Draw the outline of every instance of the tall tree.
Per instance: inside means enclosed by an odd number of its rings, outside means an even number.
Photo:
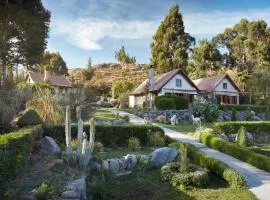
[[[207,40],[200,40],[199,43],[198,47],[193,48],[192,51],[191,58],[188,66],[187,71],[190,77],[194,79],[199,78],[210,76],[212,75],[220,68],[222,60],[222,57],[219,51],[215,45],[211,42]]]
[[[89,57],[87,63],[87,67],[89,71],[91,70],[92,66],[92,61],[91,57]]]
[[[41,62],[36,69],[37,71],[41,71],[42,72],[45,70],[47,70],[52,73],[56,75],[68,75],[68,69],[65,62],[59,52],[55,53],[56,52],[52,52],[46,51],[44,54]]]
[[[186,69],[188,58],[188,51],[193,44],[195,44],[195,39],[185,32],[185,29],[183,21],[182,16],[179,12],[179,5],[173,5],[168,14],[158,27],[157,31],[153,37],[154,41],[151,45],[152,54],[151,59],[151,64],[155,67],[158,74],[164,73],[177,68],[181,68]]]
[[[123,46],[122,45],[121,49],[115,52],[115,59],[118,61],[122,64],[135,64],[136,62],[136,58],[134,56],[130,56],[127,52],[126,54],[125,47]]]
[[[0,63],[2,71],[1,76],[1,85],[5,85],[7,77],[6,69],[7,71],[7,65],[14,65],[14,63],[19,63],[31,68],[37,63],[39,62],[43,52],[46,46],[46,39],[48,36],[48,32],[50,17],[49,11],[44,8],[42,4],[41,0],[1,0],[0,3],[0,47]]]

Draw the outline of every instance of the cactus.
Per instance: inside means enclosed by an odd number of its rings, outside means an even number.
[[[66,115],[65,128],[66,144],[66,152],[72,152],[71,141],[71,119],[70,110],[70,106],[66,106]]]
[[[89,147],[89,151],[90,157],[94,148],[95,133],[95,124],[94,119],[93,117],[90,121],[90,132]]]
[[[83,132],[83,122],[81,118],[81,109],[79,105],[76,109],[76,114],[78,121],[78,127],[77,142],[77,152],[80,153],[82,152],[82,148]]]

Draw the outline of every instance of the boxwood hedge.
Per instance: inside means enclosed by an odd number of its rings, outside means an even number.
[[[165,138],[165,143],[167,144],[172,141],[169,137],[165,136],[163,130],[157,126],[147,125],[96,125],[96,131],[95,140],[99,142],[103,143],[104,146],[115,146],[113,145],[122,146],[127,146],[129,138],[134,137],[138,138],[140,141],[140,145],[144,146],[148,145],[149,139],[149,134],[159,131]],[[65,144],[65,130],[64,125],[60,125],[56,126],[44,126],[44,134],[53,138],[60,144]],[[71,126],[71,132],[72,138],[77,138],[77,126]],[[90,126],[86,124],[84,126],[84,132],[89,133]]]
[[[34,141],[42,137],[43,130],[41,126],[42,125],[38,125],[33,127],[21,129],[17,131],[8,133],[9,134],[0,135],[0,197],[4,195],[5,187],[7,185],[6,182],[12,178],[14,178],[17,174],[23,170],[28,163],[30,154],[34,144]]]
[[[231,187],[238,188],[242,187],[246,185],[244,177],[238,172],[227,165],[221,161],[209,156],[198,148],[191,144],[182,142],[173,142],[170,146],[180,149],[181,143],[182,143],[187,147],[188,151],[188,156],[191,161],[195,164],[207,169],[211,172],[215,174],[219,177],[227,181]]]
[[[200,138],[201,142],[210,147],[217,150],[229,155],[230,155],[240,160],[248,163],[256,167],[267,171],[270,172],[270,158],[266,156],[256,153],[253,151],[243,147],[241,147],[236,144],[228,142],[220,138],[216,137],[210,132],[203,132],[205,133],[201,133]]]

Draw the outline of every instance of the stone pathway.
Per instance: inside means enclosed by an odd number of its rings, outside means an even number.
[[[209,148],[203,144],[200,143],[193,138],[189,137],[185,134],[166,128],[162,126],[157,125],[163,129],[166,135],[177,140],[187,142],[192,144],[199,148],[204,152],[210,156],[222,161],[239,172],[245,177],[249,190],[256,195],[258,199],[265,200],[270,200],[270,173],[257,168],[251,165],[241,161],[235,158],[220,152],[213,149]],[[127,115],[130,117],[130,121],[135,124],[145,124],[143,119],[132,114],[128,113],[124,111],[112,111],[113,112],[119,112],[120,115]]]

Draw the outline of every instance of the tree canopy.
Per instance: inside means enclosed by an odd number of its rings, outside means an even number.
[[[41,0],[14,0],[10,1],[2,0],[0,2],[0,47],[0,60],[2,71],[1,83],[4,85],[6,80],[6,65],[22,64],[29,68],[33,68],[33,66],[39,62],[46,47],[47,41],[50,18],[50,12],[43,7]]]
[[[153,41],[151,45],[151,53],[152,51],[151,60],[151,64],[155,67],[158,74],[164,73],[178,68],[186,69],[188,61],[188,52],[191,46],[195,43],[195,39],[185,32],[185,29],[181,13],[179,13],[179,5],[173,5],[168,14],[159,26],[154,36],[153,37]]]
[[[118,61],[122,64],[135,64],[136,62],[136,58],[134,56],[130,56],[127,52],[126,54],[125,47],[123,46],[122,45],[121,49],[115,52],[115,59]]]
[[[112,85],[112,94],[113,98],[118,98],[121,94],[125,93],[130,92],[134,89],[134,84],[130,82],[126,81],[116,80],[118,81],[114,81]]]
[[[68,69],[65,62],[58,51],[57,53],[53,52],[45,51],[45,54],[44,52],[42,60],[41,62],[36,69],[39,71],[44,72],[44,70],[46,70],[56,75],[68,75]]]

